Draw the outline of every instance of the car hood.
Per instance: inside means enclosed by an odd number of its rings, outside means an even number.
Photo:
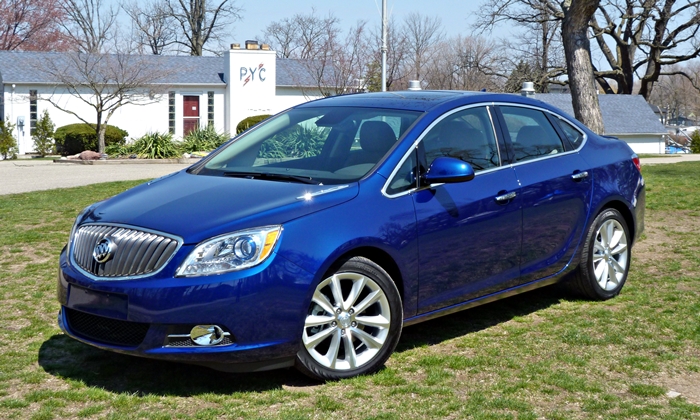
[[[281,223],[349,201],[358,194],[358,183],[327,186],[252,179],[197,175],[181,171],[143,184],[96,205],[84,217],[79,223],[113,223],[126,224],[177,235],[184,239],[185,244],[194,244],[215,236],[247,228]]]

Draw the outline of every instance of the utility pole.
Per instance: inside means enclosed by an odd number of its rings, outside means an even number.
[[[386,68],[387,46],[387,19],[386,14],[387,4],[387,0],[382,0],[382,47],[381,45],[382,60],[381,67],[382,71],[381,80],[381,88],[382,92],[386,92]]]

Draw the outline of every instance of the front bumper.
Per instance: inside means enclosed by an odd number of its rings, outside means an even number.
[[[152,278],[110,281],[90,279],[73,268],[64,249],[61,254],[58,278],[58,297],[61,307],[58,317],[58,324],[65,333],[75,339],[102,349],[138,356],[206,365],[223,370],[238,371],[252,371],[291,365],[299,348],[304,319],[306,314],[313,276],[296,265],[277,255],[273,255],[266,262],[255,268],[221,275],[186,278],[172,278],[175,268],[174,262]],[[229,334],[221,344],[209,346],[198,345],[184,337],[195,325],[217,325]]]

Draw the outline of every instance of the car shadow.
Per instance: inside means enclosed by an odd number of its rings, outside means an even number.
[[[140,395],[192,396],[208,393],[227,395],[234,393],[259,392],[287,388],[307,388],[320,384],[291,369],[249,373],[227,373],[193,365],[135,357],[101,350],[74,340],[63,334],[56,334],[44,342],[39,350],[38,363],[49,374],[113,392]],[[566,292],[555,286],[541,289],[405,328],[396,351],[401,352],[426,345],[432,345],[501,324],[515,317],[529,314],[558,303],[567,297]]]
[[[523,316],[539,311],[565,300],[573,298],[571,294],[564,286],[555,285],[538,289],[435,319],[404,328],[401,338],[395,351],[400,352],[427,345],[434,345],[455,338],[477,332],[506,322],[516,317]]]

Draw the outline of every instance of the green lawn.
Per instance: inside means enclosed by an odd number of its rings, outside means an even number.
[[[606,302],[583,301],[554,286],[407,328],[385,369],[372,376],[325,384],[314,383],[292,370],[250,374],[231,374],[185,365],[134,358],[99,350],[65,337],[56,326],[57,304],[55,286],[58,256],[75,216],[84,206],[137,184],[125,182],[0,197],[0,404],[0,419],[126,418],[164,419],[177,418],[391,419],[398,418],[559,419],[586,418],[623,419],[635,418],[664,419],[700,418],[700,184],[700,162],[644,167],[647,184],[647,225],[644,239],[634,248],[631,273],[621,296]]]

